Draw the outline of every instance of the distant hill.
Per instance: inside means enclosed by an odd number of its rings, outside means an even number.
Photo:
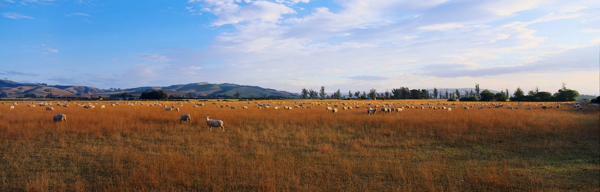
[[[40,96],[45,96],[51,93],[55,96],[64,96],[68,97],[83,96],[87,96],[97,94],[102,94],[107,93],[101,89],[85,86],[72,86],[52,85],[32,83],[20,83],[12,81],[6,80],[0,80],[0,93],[7,93],[8,97],[13,98],[22,97],[27,94],[34,94],[39,97]]]
[[[275,97],[280,98],[299,98],[298,94],[255,86],[231,84],[226,83],[222,84],[213,84],[205,82],[166,86],[167,87],[155,87],[151,86],[116,90],[115,89],[105,90],[87,86],[77,86],[51,85],[36,83],[22,83],[6,80],[0,80],[0,93],[6,93],[9,98],[16,98],[25,96],[27,94],[34,94],[39,97],[44,97],[49,94],[59,97],[98,97],[96,96],[108,97],[111,95],[117,95],[125,93],[139,96],[142,92],[150,90],[162,90],[169,95],[177,97],[202,97],[206,98],[223,97],[223,98],[234,97],[238,92],[240,97],[245,98]]]

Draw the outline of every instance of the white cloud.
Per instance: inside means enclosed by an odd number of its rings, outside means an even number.
[[[51,54],[58,53],[59,51],[55,49],[48,48],[46,49],[40,53],[44,54]]]
[[[8,12],[6,13],[2,13],[3,16],[7,18],[14,19],[32,19],[34,18],[20,13]]]
[[[71,13],[64,16],[70,17],[73,16],[81,16],[88,17],[92,17],[91,15],[84,13]]]
[[[245,7],[234,6],[230,4],[223,4],[222,6],[211,9],[210,11],[220,17],[212,24],[218,26],[229,24],[234,24],[246,22],[277,22],[281,19],[283,14],[291,14],[296,13],[293,9],[281,4],[264,1],[256,1]]]
[[[170,61],[170,60],[166,55],[156,54],[146,53],[142,53],[137,56],[132,56],[133,58],[150,61],[154,61],[163,62]]]

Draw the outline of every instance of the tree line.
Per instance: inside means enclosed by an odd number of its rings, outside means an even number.
[[[370,100],[385,99],[448,99],[448,101],[508,101],[506,100],[515,101],[576,101],[580,95],[578,91],[566,88],[565,84],[563,82],[563,87],[553,94],[549,92],[539,91],[539,88],[529,91],[526,96],[525,93],[521,88],[517,88],[511,96],[508,89],[502,90],[498,93],[494,93],[486,89],[482,91],[480,88],[479,84],[476,84],[474,89],[462,92],[457,89],[453,91],[441,91],[436,88],[431,92],[425,89],[410,89],[406,87],[395,88],[390,91],[379,92],[375,89],[370,89],[368,92],[364,91],[358,91],[354,92],[350,90],[348,91],[347,95],[342,95],[341,90],[339,89],[331,94],[327,94],[323,85],[318,92],[317,90],[303,88],[301,92],[302,99],[372,99]]]

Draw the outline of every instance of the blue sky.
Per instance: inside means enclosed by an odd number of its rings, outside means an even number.
[[[0,78],[21,82],[31,82],[66,85],[84,85],[102,88],[129,88],[145,86],[162,86],[200,82],[254,85],[298,93],[302,88],[315,89],[325,86],[327,91],[366,91],[372,88],[383,91],[401,87],[418,88],[470,88],[477,83],[484,89],[513,91],[518,87],[528,91],[539,87],[542,91],[556,92],[563,84],[584,94],[600,95],[600,2],[591,0],[502,0],[492,1],[470,0],[265,0],[190,0],[186,1],[164,0],[141,1],[123,0],[100,1],[96,0],[0,0]]]

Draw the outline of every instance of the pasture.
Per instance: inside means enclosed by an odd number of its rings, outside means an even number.
[[[583,111],[563,103],[560,108],[541,109],[542,105],[555,106],[559,103],[501,103],[503,107],[495,107],[488,103],[466,103],[435,100],[343,101],[335,100],[288,100],[284,101],[204,102],[202,107],[193,102],[109,102],[68,102],[69,107],[58,106],[66,101],[19,101],[12,110],[13,101],[0,104],[0,191],[600,191],[600,107],[583,106]],[[386,105],[406,108],[400,112],[367,114],[367,107]],[[209,130],[204,116],[224,121],[225,132],[218,127]],[[54,114],[67,114],[66,122],[53,122]],[[55,109],[46,111],[45,106],[28,107],[46,102]],[[190,114],[192,122],[180,121],[181,114]],[[326,107],[338,108],[337,113],[327,112]],[[165,105],[179,110],[165,111]],[[451,112],[438,108],[442,107],[451,108]],[[83,108],[91,103],[95,108]],[[270,106],[259,108],[258,104]],[[354,107],[344,110],[344,106]]]

